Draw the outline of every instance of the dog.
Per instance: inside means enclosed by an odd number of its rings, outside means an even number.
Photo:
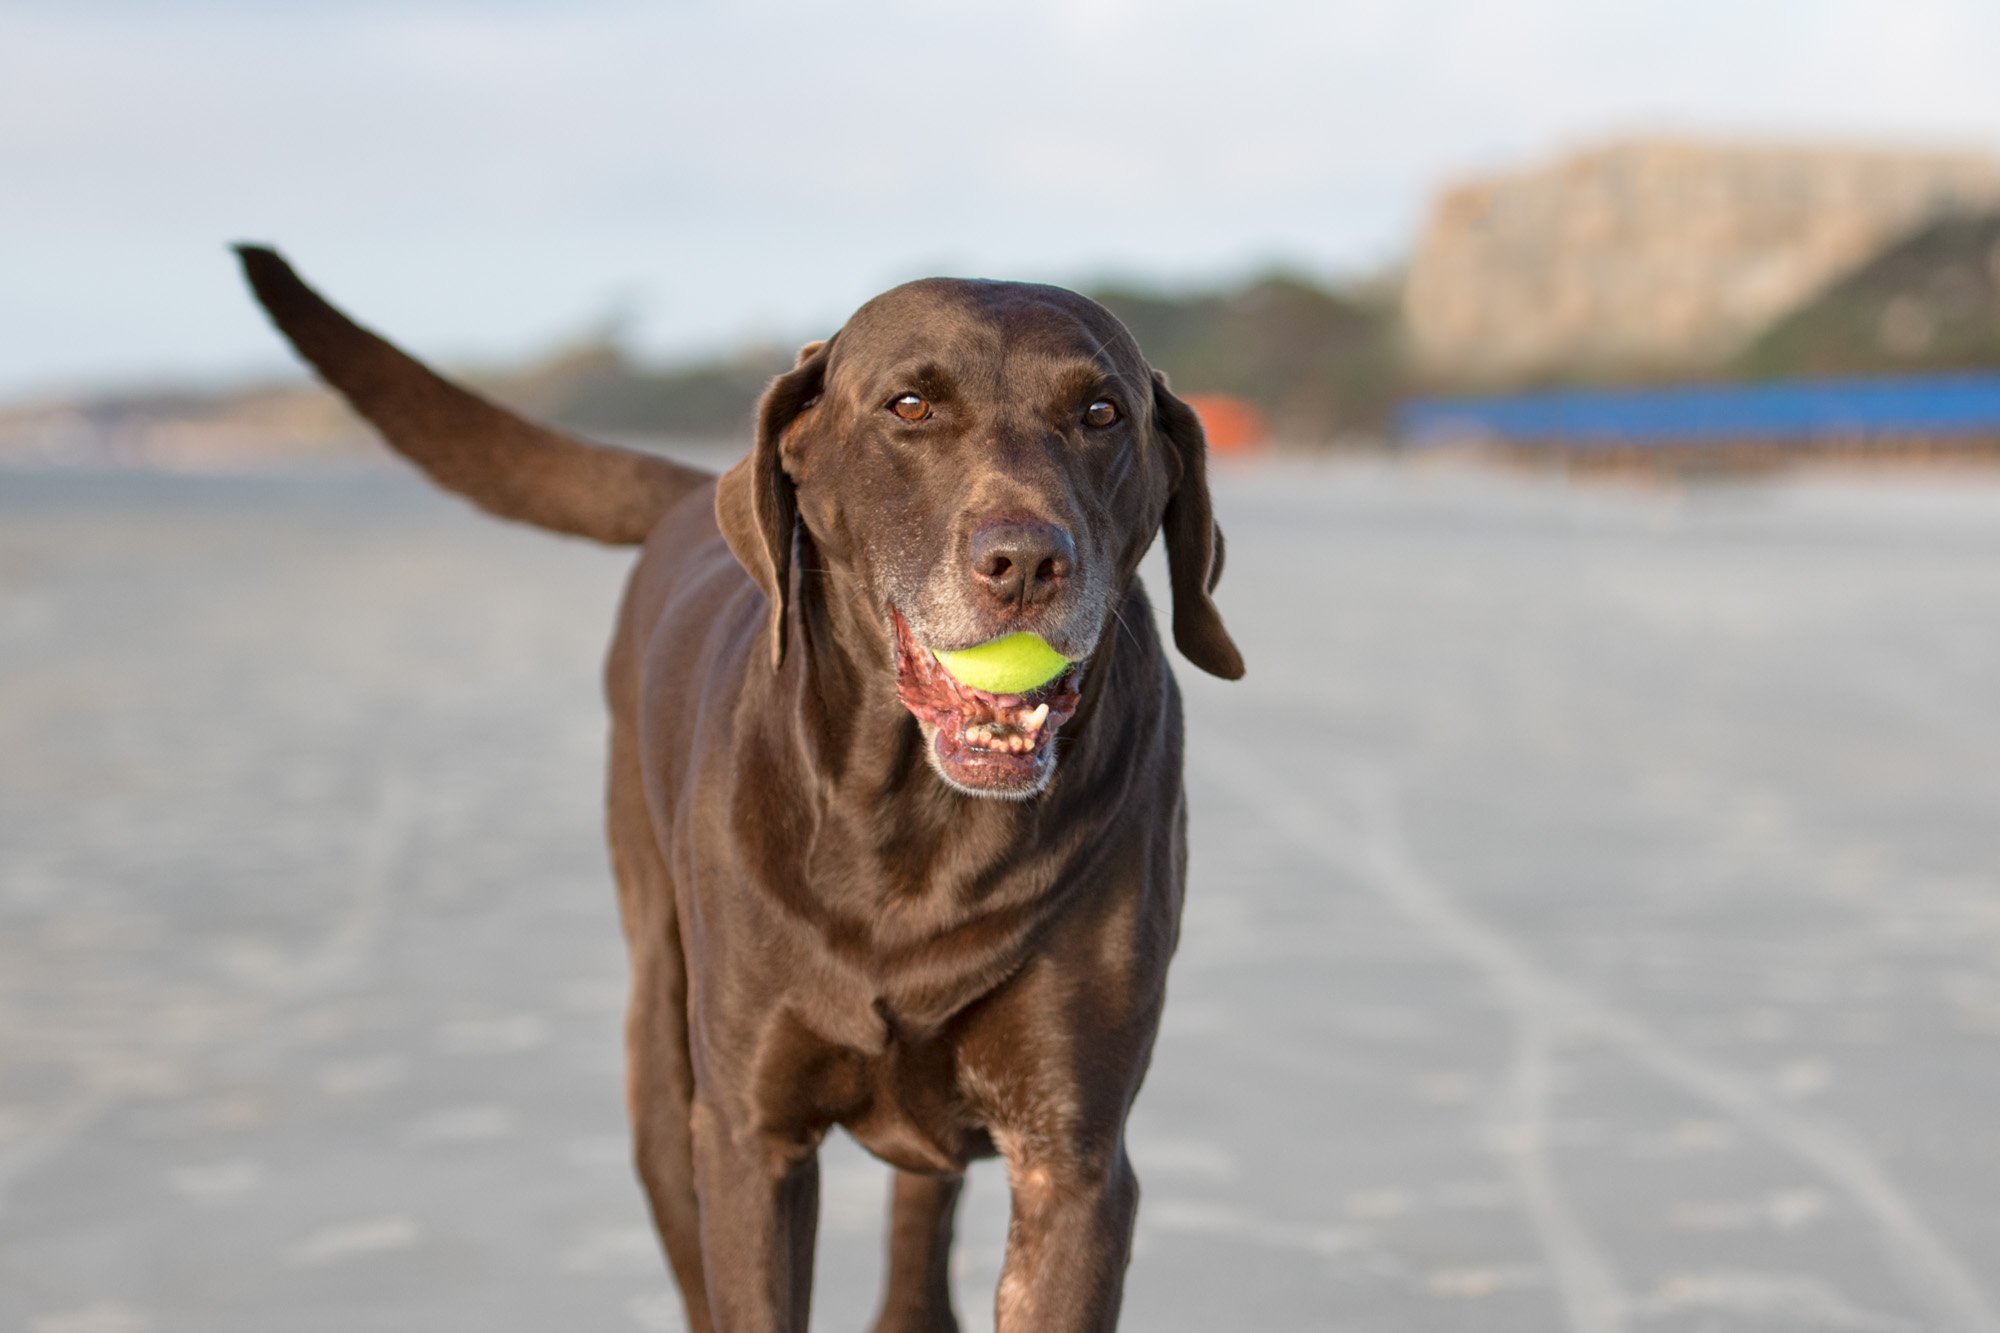
[[[817,1144],[836,1125],[894,1168],[888,1270],[876,1333],[956,1330],[948,1283],[954,1208],[969,1161],[999,1154],[1010,1177],[1012,1218],[995,1308],[1002,1333],[1115,1328],[1139,1196],[1124,1129],[1151,1055],[1184,898],[1186,835],[1181,701],[1136,570],[1158,535],[1167,547],[1174,643],[1197,668],[1234,680],[1244,665],[1213,600],[1224,548],[1211,511],[1202,425],[1109,311],[1054,286],[944,279],[917,280],[871,300],[767,387],[748,456],[719,476],[649,453],[597,444],[526,421],[439,376],[327,304],[270,248],[237,247],[249,284],[277,327],[326,382],[437,483],[504,519],[642,550],[625,591],[604,674],[610,716],[607,832],[632,970],[625,1045],[635,1164],[694,1331],[801,1333],[807,1328],[817,1208]],[[958,684],[934,658],[1022,630],[1039,635],[1073,665],[1027,695],[995,695]]]

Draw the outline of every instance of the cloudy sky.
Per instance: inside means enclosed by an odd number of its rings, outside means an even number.
[[[1192,284],[1283,262],[1326,273],[1361,272],[1396,260],[1438,182],[1625,133],[1659,130],[2000,147],[2000,5],[1988,0],[1020,0],[1004,4],[786,0],[10,0],[0,11],[0,397],[80,385],[270,373],[289,364],[239,292],[223,246],[235,237],[272,240],[352,311],[445,362],[515,357],[626,308],[642,346],[665,352],[823,331],[874,290],[929,271],[1079,282],[1108,273]]]

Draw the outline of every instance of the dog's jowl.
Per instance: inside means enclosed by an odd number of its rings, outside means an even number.
[[[267,249],[241,250],[249,282],[281,331],[337,391],[434,480],[498,516],[641,550],[613,633],[605,680],[611,718],[608,831],[631,960],[627,1085],[638,1169],[694,1330],[802,1333],[807,1324],[817,1205],[816,1145],[836,1125],[895,1168],[888,1278],[877,1330],[953,1330],[948,1277],[953,1210],[967,1163],[998,1153],[1011,1180],[1013,1221],[995,1309],[1006,1333],[1113,1328],[1139,1196],[1123,1133],[1156,1036],[1183,897],[1186,823],[1180,701],[1136,568],[1157,536],[1167,544],[1174,643],[1200,669],[1234,679],[1243,665],[1211,599],[1222,564],[1199,423],[1106,310],[1064,289],[1007,283],[926,279],[878,296],[768,387],[747,457],[720,477],[651,454],[592,443],[525,421],[449,382],[338,313]],[[953,655],[1014,635],[1033,636],[989,652],[1007,694],[958,678]]]

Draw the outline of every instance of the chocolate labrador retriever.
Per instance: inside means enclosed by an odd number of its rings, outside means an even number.
[[[635,1160],[693,1329],[746,1333],[806,1329],[817,1213],[817,1143],[836,1124],[895,1169],[887,1283],[877,1331],[954,1330],[947,1276],[954,1207],[968,1161],[998,1152],[1009,1171],[1013,1210],[996,1320],[1009,1333],[1112,1329],[1116,1322],[1138,1196],[1123,1129],[1150,1058],[1181,911],[1186,857],[1181,705],[1136,568],[1158,532],[1167,540],[1175,643],[1202,670],[1235,679],[1243,665],[1211,599],[1223,552],[1210,509],[1202,428],[1107,310],[1057,287],[926,279],[876,297],[763,395],[751,454],[720,477],[652,455],[588,442],[525,421],[438,376],[326,304],[270,249],[241,248],[248,281],[280,330],[333,387],[434,480],[497,515],[609,543],[642,545],[609,651],[609,839],[633,970],[626,1034]],[[1035,632],[1076,665],[1034,693],[1002,696],[959,685],[932,657],[1018,631]]]

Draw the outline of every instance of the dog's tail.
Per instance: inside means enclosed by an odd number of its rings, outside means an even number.
[[[276,251],[255,245],[236,246],[249,285],[278,329],[333,387],[394,446],[443,486],[497,516],[611,544],[639,544],[674,503],[715,475],[653,454],[588,441],[528,421],[446,379],[345,316],[306,284]]]

